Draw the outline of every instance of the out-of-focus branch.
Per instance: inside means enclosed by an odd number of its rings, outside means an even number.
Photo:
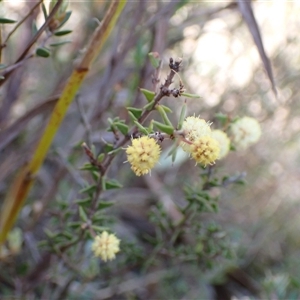
[[[50,22],[58,10],[63,0],[58,0],[53,9],[46,20],[45,19],[45,23],[42,26],[33,37],[29,43],[26,48],[14,64],[15,65],[25,59],[28,53],[31,48],[42,34],[47,28]],[[10,76],[12,73],[16,68],[5,74],[5,78],[4,79],[0,81],[0,86],[3,85]]]
[[[19,135],[21,131],[25,128],[26,124],[31,121],[34,117],[40,114],[47,113],[49,113],[53,108],[57,102],[59,98],[59,96],[53,96],[48,99],[42,103],[36,106],[21,117],[8,127],[6,128],[1,128],[0,135],[0,151],[6,147],[13,139]]]
[[[160,281],[161,281],[162,278],[168,274],[168,271],[164,270],[160,270],[146,275],[140,278],[131,279],[123,282],[118,285],[119,286],[114,286],[102,289],[94,292],[95,298],[99,300],[110,298],[114,297],[114,296],[123,294],[124,293],[132,291],[137,289],[142,288],[151,284],[154,284]]]
[[[39,0],[30,10],[26,16],[19,22],[17,24],[13,29],[7,36],[3,43],[0,47],[1,47],[1,49],[5,47],[7,42],[13,33],[28,19],[32,13],[44,0]]]
[[[31,160],[19,173],[12,184],[6,197],[1,211],[0,220],[0,244],[4,242],[10,229],[13,225],[24,202],[33,184],[35,176],[43,162],[54,137],[67,111],[89,70],[90,66],[103,46],[115,25],[119,16],[124,8],[126,1],[116,1],[112,2],[102,22],[95,31],[87,47],[83,57],[78,65],[74,70],[65,86],[60,98],[57,103],[53,111],[48,124],[40,140]],[[59,2],[53,7],[56,8]]]

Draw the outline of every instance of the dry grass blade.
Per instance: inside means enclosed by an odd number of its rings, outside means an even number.
[[[259,53],[264,65],[266,71],[272,86],[272,89],[276,97],[277,93],[272,68],[270,61],[266,54],[263,44],[259,28],[254,15],[251,4],[251,1],[237,0],[239,9],[248,27],[256,45]]]

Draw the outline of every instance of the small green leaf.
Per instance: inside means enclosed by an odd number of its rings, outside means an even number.
[[[48,238],[49,236],[50,240],[51,238],[55,237],[56,234],[49,230],[50,229],[44,228],[44,231]]]
[[[37,21],[33,20],[32,25],[32,34],[33,36],[36,35],[36,34],[38,31],[37,27],[36,22]]]
[[[46,248],[44,247],[48,246],[48,241],[44,240],[41,241],[37,243],[39,249],[40,248]]]
[[[236,151],[237,150],[235,146],[231,143],[230,146],[230,151]]]
[[[120,148],[117,148],[107,153],[108,154],[110,155],[115,154],[122,150],[121,146]]]
[[[105,188],[106,190],[120,188],[122,187],[122,184],[121,184],[116,180],[115,179],[109,180],[106,179],[105,182]]]
[[[4,80],[6,78],[4,76],[0,75],[0,80]]]
[[[69,240],[71,240],[73,238],[73,234],[72,234],[69,232],[65,230],[66,231],[64,231],[60,233],[61,235]]]
[[[12,24],[18,22],[16,21],[11,19],[3,18],[0,17],[0,23],[3,24]]]
[[[173,127],[171,122],[168,117],[164,109],[161,105],[157,105],[156,108],[159,112],[165,124],[171,127]]]
[[[229,122],[229,120],[228,116],[222,113],[216,113],[215,116],[216,119],[220,122],[222,126],[227,125],[225,124]]]
[[[151,64],[156,70],[160,65],[160,57],[158,52],[152,52],[148,53],[148,56]]]
[[[81,227],[82,223],[83,222],[77,222],[79,221],[75,222],[68,222],[67,225],[68,227],[76,229],[77,228]]]
[[[58,31],[54,32],[54,35],[57,36],[63,36],[71,33],[73,30],[61,30],[63,31]]]
[[[146,98],[148,102],[150,102],[154,99],[155,95],[155,93],[151,91],[141,88],[140,89],[140,90],[144,95]]]
[[[182,127],[184,121],[186,117],[187,106],[186,103],[184,103],[181,110],[179,121],[177,127],[179,131]]]
[[[138,120],[135,116],[131,111],[128,111],[128,113],[130,118],[133,122]]]
[[[114,124],[113,123],[113,120],[110,118],[107,119],[107,120],[110,125]]]
[[[102,201],[98,204],[98,208],[97,206],[98,210],[100,210],[105,209],[114,205],[116,203],[114,202],[110,202]]]
[[[108,143],[104,146],[104,152],[107,153],[113,150],[114,148],[114,146],[112,144]]]
[[[80,168],[80,170],[84,170],[95,171],[99,170],[97,167],[89,163],[85,163],[87,164],[84,164],[84,166]]]
[[[96,190],[96,186],[95,185],[91,185],[87,187],[80,190],[79,193],[83,194],[86,193],[91,193],[95,191]]]
[[[65,13],[65,16],[63,20],[58,27],[59,28],[61,28],[69,19],[72,13],[72,11],[69,11]]]
[[[153,125],[152,121],[151,121],[147,130],[149,132],[153,132]]]
[[[42,5],[42,10],[45,20],[48,18],[47,10],[43,2]]]
[[[140,109],[132,107],[127,107],[127,110],[131,112],[137,119],[141,116],[142,112],[142,109]]]
[[[98,233],[102,233],[103,231],[107,231],[110,229],[107,227],[94,225],[90,226]]]
[[[71,43],[71,41],[61,41],[63,42],[53,43],[48,46],[54,47],[57,47],[67,44]]]
[[[172,153],[172,157],[171,155],[172,161],[172,163],[174,163],[176,159],[177,153],[177,146],[173,152]]]
[[[106,182],[105,177],[102,177],[101,180],[101,186],[103,191],[107,190],[106,189]]]
[[[125,124],[118,122],[114,123],[115,125],[118,129],[123,135],[127,135],[128,131],[128,126]]]
[[[184,93],[186,92],[182,93],[181,95],[186,97],[189,98],[202,98],[198,95],[196,94]]]
[[[209,181],[207,184],[207,186],[212,187],[217,187],[221,185],[216,181]]]
[[[63,200],[57,200],[57,204],[61,210],[63,210],[68,207],[69,204],[67,202]]]
[[[92,199],[93,198],[89,197],[88,198],[76,200],[75,203],[77,203],[79,205],[90,205]]]
[[[172,110],[167,106],[160,104],[160,105],[164,110],[166,113],[172,113]]]
[[[100,153],[97,158],[97,160],[100,164],[102,162],[105,156],[105,154],[104,153]]]
[[[50,56],[51,52],[46,48],[37,48],[36,51],[36,55],[42,57],[46,58]]]
[[[92,217],[92,222],[93,224],[98,222],[102,224],[105,223],[103,222],[109,218],[107,215],[104,215],[103,211],[99,210],[97,210],[95,214]]]
[[[94,180],[95,181],[97,182],[100,176],[99,171],[92,171],[91,173]]]
[[[85,222],[87,222],[88,218],[86,214],[86,213],[82,207],[83,206],[79,206],[79,215],[81,220]]]
[[[143,109],[148,110],[149,110],[153,109],[154,101],[149,102],[147,105],[146,104],[143,108]]]
[[[135,124],[142,133],[148,135],[149,133],[145,127],[138,122],[136,121],[134,121]]]
[[[246,185],[246,181],[242,179],[240,179],[236,181],[233,183],[240,185]]]
[[[173,134],[174,130],[173,126],[171,126],[158,122],[154,120],[153,123],[159,130],[168,134],[171,135]]]

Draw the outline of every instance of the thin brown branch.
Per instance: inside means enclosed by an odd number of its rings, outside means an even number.
[[[161,99],[169,93],[169,88],[175,75],[175,72],[178,72],[180,67],[181,61],[177,61],[174,63],[172,58],[170,58],[170,62],[169,67],[170,65],[171,70],[166,79],[164,83],[160,88],[160,89],[159,93],[157,93],[153,101],[153,106],[149,110],[145,110],[141,116],[138,121],[141,124],[143,124],[147,118],[154,109]],[[119,148],[123,146],[130,140],[131,136],[135,135],[138,129],[135,125],[128,134],[115,145],[115,149]],[[107,156],[104,162],[103,161],[103,166],[106,170],[108,168],[110,164],[114,157],[114,154]]]
[[[31,48],[39,38],[42,34],[47,28],[49,24],[61,5],[63,0],[58,0],[53,9],[46,20],[45,19],[45,23],[42,26],[33,37],[29,43],[26,48],[14,64],[16,64],[25,59],[28,53]],[[0,86],[4,84],[4,82],[8,79],[15,69],[6,74],[6,75],[4,79],[0,81]]]
[[[20,61],[15,63],[15,64],[10,65],[3,69],[3,71],[0,75],[6,78],[6,76],[12,72],[16,69],[23,65],[26,61],[35,56],[33,55],[35,54],[32,54]]]
[[[164,84],[161,85],[159,93],[157,93],[153,100],[153,106],[148,110],[144,110],[144,111],[138,121],[141,124],[143,124],[152,111],[155,110],[156,106],[162,98],[170,94],[169,88],[173,81],[173,79],[176,73],[179,72],[182,60],[178,60],[174,61],[171,57],[169,64],[170,72],[165,80]],[[130,139],[133,136],[138,132],[138,126],[133,126],[129,133],[121,139],[116,143],[114,149],[117,149],[125,145]],[[112,153],[107,155],[101,165],[102,170],[100,175],[104,176],[108,169],[116,154]],[[102,191],[101,178],[100,176],[94,197],[92,201],[91,208],[93,214],[96,208],[97,201]]]
[[[40,104],[39,104],[24,115],[17,120],[7,128],[1,128],[0,133],[0,151],[6,147],[10,142],[22,132],[26,126],[28,122],[29,122],[36,116],[43,113],[47,113],[51,112],[59,97],[59,96],[56,95],[51,97],[44,102]]]
[[[72,275],[67,281],[66,279],[66,284],[65,282],[64,286],[58,294],[59,295],[55,298],[58,300],[65,299],[67,299],[67,297],[68,291],[72,283],[76,278],[77,277]]]
[[[1,48],[3,48],[5,47],[7,42],[12,34],[28,19],[33,12],[44,0],[39,0],[31,9],[25,17],[19,22],[7,36],[3,43],[2,45],[1,43]]]

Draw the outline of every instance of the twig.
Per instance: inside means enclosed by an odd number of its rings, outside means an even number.
[[[20,61],[15,63],[15,64],[8,66],[7,67],[3,69],[3,71],[0,75],[1,76],[5,77],[10,73],[16,69],[23,65],[23,63],[30,59],[30,58],[34,57],[34,54],[32,54]]]
[[[57,298],[56,298],[57,300],[66,299],[67,294],[70,286],[71,284],[76,278],[75,276],[71,276],[66,282],[63,288],[62,289],[58,294]]]
[[[170,62],[169,67],[170,65],[171,70],[166,79],[164,84],[160,87],[160,91],[156,95],[153,101],[154,102],[152,106],[149,110],[145,110],[141,116],[138,121],[139,123],[143,124],[144,122],[150,114],[155,108],[159,101],[165,96],[169,94],[169,87],[172,83],[173,78],[175,74],[175,72],[178,72],[181,64],[181,60],[174,63],[173,59],[171,58],[170,57]],[[138,127],[134,126],[126,136],[122,139],[115,145],[115,149],[119,148],[123,146],[130,140],[131,136],[134,136],[138,129]],[[108,155],[103,163],[103,167],[106,169],[108,168],[110,164],[114,157],[114,155]]]
[[[31,48],[42,34],[47,28],[50,22],[58,10],[63,0],[57,0],[57,2],[53,8],[53,9],[46,20],[45,21],[45,22],[35,35],[31,40],[26,48],[20,56],[16,61],[15,64],[16,64],[23,60],[24,59]],[[0,86],[8,79],[11,74],[12,74],[13,70],[6,74],[6,75],[4,79],[0,81]]]
[[[170,72],[165,80],[164,84],[161,85],[159,93],[157,93],[153,100],[153,106],[148,110],[144,110],[144,111],[138,121],[142,125],[153,110],[154,110],[156,106],[162,98],[170,94],[170,90],[169,88],[173,81],[173,79],[176,73],[179,72],[182,60],[178,60],[174,61],[171,57],[169,62]],[[125,145],[130,139],[133,136],[138,132],[138,126],[133,126],[129,133],[121,139],[115,144],[114,149],[117,149]],[[91,210],[93,214],[97,206],[97,201],[102,191],[101,176],[97,185],[97,189],[91,204]],[[112,153],[107,155],[101,165],[103,169],[100,175],[104,176],[108,169],[116,154]]]
[[[43,1],[44,0],[39,0],[39,2],[31,8],[31,9],[25,17],[19,22],[7,36],[5,40],[1,46],[0,45],[1,49],[5,47],[8,40],[13,33],[21,26],[32,13]]]
[[[94,155],[91,150],[86,144],[87,143],[83,143],[82,146],[85,152],[85,153],[89,159],[90,163],[94,166],[98,168],[101,175],[104,175],[105,171],[101,163],[97,161],[97,159]]]
[[[52,96],[45,101],[40,104],[37,105],[29,111],[24,115],[18,119],[12,124],[10,126],[6,128],[1,128],[0,126],[0,151],[6,147],[15,137],[19,135],[22,130],[26,127],[27,123],[31,121],[32,119],[38,115],[43,113],[47,113],[52,110],[57,101],[59,97],[60,96]]]

